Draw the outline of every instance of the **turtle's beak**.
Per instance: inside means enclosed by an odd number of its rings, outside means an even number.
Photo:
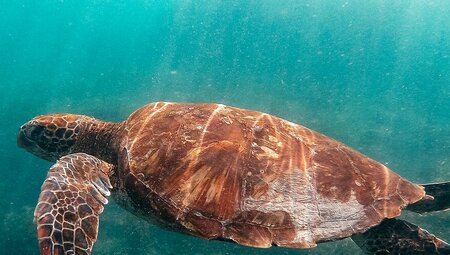
[[[21,126],[17,138],[17,146],[25,149],[29,149],[32,148],[36,146],[36,140],[39,134],[42,130],[43,128],[36,125],[35,121],[30,121]]]
[[[17,146],[26,150],[34,155],[47,160],[52,161],[59,157],[56,151],[58,144],[52,143],[51,137],[45,135],[46,131],[50,133],[47,129],[46,123],[40,123],[33,119],[20,127],[17,137]]]
[[[17,146],[25,149],[30,147],[34,145],[34,143],[28,138],[26,136],[22,130],[21,130],[18,135],[17,138]]]

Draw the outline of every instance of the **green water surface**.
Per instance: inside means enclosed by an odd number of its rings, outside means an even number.
[[[35,157],[16,147],[16,136],[19,126],[36,115],[55,112],[70,112],[90,115],[109,120],[123,120],[136,109],[152,101],[215,102],[267,112],[304,125],[341,141],[385,164],[409,180],[420,183],[450,180],[450,1],[365,1],[237,0],[220,1],[86,0],[34,1],[30,0],[0,1],[0,254],[38,254],[33,212],[41,185],[51,164]],[[255,249],[217,241],[207,241],[161,230],[131,215],[112,202],[107,207],[101,218],[99,238],[94,248],[94,254],[321,254],[359,254],[359,248],[348,239],[320,245],[312,250],[297,250],[281,248]],[[419,216],[408,212],[402,216],[450,242],[450,211]]]

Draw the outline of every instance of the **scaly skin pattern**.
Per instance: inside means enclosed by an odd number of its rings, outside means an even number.
[[[108,176],[113,172],[113,166],[90,155],[82,153],[76,153],[62,157],[49,171],[47,177],[42,186],[37,206],[34,214],[37,225],[39,244],[42,255],[65,254],[69,255],[74,254],[80,255],[85,254],[90,254],[98,233],[99,216],[103,211],[103,206],[109,201],[105,198],[110,195],[109,189],[112,187]]]
[[[122,124],[117,155],[118,171],[114,177],[116,189],[129,198],[131,206],[140,211],[141,216],[151,220],[155,219],[187,233],[209,239],[228,239],[243,245],[258,247],[269,247],[273,244],[280,246],[301,248],[314,247],[319,242],[343,238],[362,232],[378,224],[384,219],[398,216],[402,208],[423,198],[425,194],[423,188],[402,178],[383,165],[332,139],[304,127],[267,114],[215,104],[184,104],[158,102],[146,106],[136,111]]]

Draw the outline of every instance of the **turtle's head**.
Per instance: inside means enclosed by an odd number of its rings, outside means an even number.
[[[50,161],[54,161],[63,156],[74,152],[79,132],[84,118],[90,118],[82,115],[66,114],[50,114],[36,117],[21,126],[17,139],[18,146],[23,148],[28,151],[37,156]]]

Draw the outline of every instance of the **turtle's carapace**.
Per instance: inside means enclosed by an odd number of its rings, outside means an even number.
[[[296,248],[314,247],[318,243],[358,235],[358,243],[367,246],[367,240],[393,223],[385,223],[376,228],[385,219],[399,216],[402,208],[412,204],[433,203],[432,197],[426,194],[424,187],[407,181],[383,165],[337,141],[302,126],[264,113],[216,104],[189,104],[158,102],[147,105],[136,111],[126,120],[119,123],[105,122],[81,115],[57,114],[36,117],[21,128],[18,138],[18,145],[46,160],[60,159],[52,169],[43,187],[36,213],[38,228],[52,223],[53,236],[47,232],[39,235],[43,254],[49,249],[90,253],[97,234],[82,218],[86,211],[75,211],[83,205],[90,206],[89,214],[98,217],[102,210],[93,208],[96,200],[101,205],[107,190],[120,205],[143,218],[162,227],[208,239],[231,240],[243,245],[258,247],[269,247],[273,245]],[[435,252],[448,250],[443,240],[418,237],[401,245],[410,252],[423,251],[427,254],[441,254],[430,252],[430,241]],[[61,225],[72,224],[73,234],[77,237],[77,225],[82,239],[88,237],[88,245],[80,244],[57,231]],[[418,207],[443,210],[450,207],[449,196],[439,196],[439,206]],[[81,199],[65,199],[75,193]],[[402,236],[406,232],[396,231],[396,235]],[[440,194],[450,193],[441,189]],[[370,248],[379,252],[380,247]],[[72,175],[76,171],[84,174]],[[405,223],[397,226],[410,226]]]

